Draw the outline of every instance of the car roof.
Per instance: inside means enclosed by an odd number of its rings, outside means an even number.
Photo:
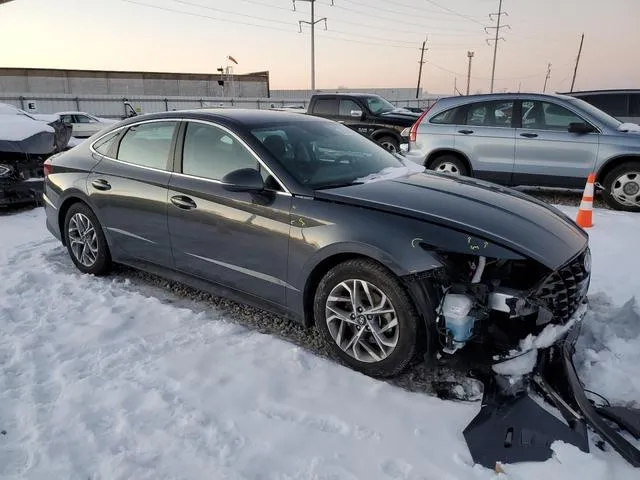
[[[640,89],[628,88],[630,89],[613,89],[593,90],[575,91],[571,92],[563,93],[563,95],[572,96],[589,94],[598,95],[602,94],[602,95],[625,94],[634,94],[640,93]]]
[[[373,93],[356,92],[352,93],[344,92],[320,92],[313,95],[316,96],[345,96],[362,98],[369,97],[381,97],[380,95]]]
[[[445,100],[450,101],[455,100],[462,103],[467,103],[479,101],[490,100],[515,99],[524,97],[531,98],[548,99],[552,98],[561,99],[571,99],[570,95],[566,95],[555,93],[555,94],[520,92],[508,92],[506,93],[478,94],[474,95],[456,96],[448,96],[439,98],[438,101],[443,101]]]
[[[87,112],[79,111],[63,111],[61,112],[56,112],[56,114],[61,115],[71,115],[78,114],[89,115],[94,116],[94,115]]]
[[[253,127],[280,123],[297,122],[330,122],[332,121],[313,116],[300,112],[294,112],[275,110],[271,110],[223,108],[203,108],[199,109],[180,110],[165,112],[145,114],[141,116],[130,117],[132,121],[144,119],[151,119],[172,118],[179,117],[188,119],[214,120],[231,122],[237,125],[249,126]]]

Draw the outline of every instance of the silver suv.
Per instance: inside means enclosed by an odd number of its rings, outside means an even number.
[[[491,94],[485,95],[451,97],[439,99],[410,129],[407,157],[434,170],[451,174],[468,175],[509,186],[532,186],[574,188],[584,188],[589,172],[595,172],[597,185],[601,189],[608,204],[615,209],[640,212],[640,127],[634,124],[622,123],[583,100],[563,95],[521,94]]]

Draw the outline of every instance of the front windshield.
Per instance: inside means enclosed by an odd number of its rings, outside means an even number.
[[[571,97],[567,99],[571,103],[585,111],[590,115],[597,119],[597,120],[611,128],[616,129],[623,123],[621,122],[605,112],[601,110],[589,103],[581,99],[575,97]]]
[[[372,113],[377,114],[388,112],[396,109],[396,107],[385,99],[381,97],[376,96],[366,97],[366,99],[368,106]]]
[[[273,124],[250,130],[251,134],[259,140],[273,155],[288,172],[302,184],[313,189],[329,188],[360,183],[360,179],[393,167],[403,168],[401,160],[371,140],[338,123],[312,120]]]

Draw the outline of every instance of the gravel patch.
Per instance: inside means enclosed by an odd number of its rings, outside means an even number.
[[[522,189],[521,191],[548,203],[556,205],[579,206],[581,201],[583,192],[581,191],[566,190],[560,189]],[[596,191],[594,201],[594,207],[597,208],[610,209],[603,199],[601,192]]]

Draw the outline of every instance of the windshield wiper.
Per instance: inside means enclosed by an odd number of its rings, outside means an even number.
[[[355,185],[360,185],[364,183],[365,182],[360,182],[352,181],[350,182],[339,182],[328,184],[324,184],[314,188],[317,190],[321,190],[333,188],[338,188],[350,186]]]

